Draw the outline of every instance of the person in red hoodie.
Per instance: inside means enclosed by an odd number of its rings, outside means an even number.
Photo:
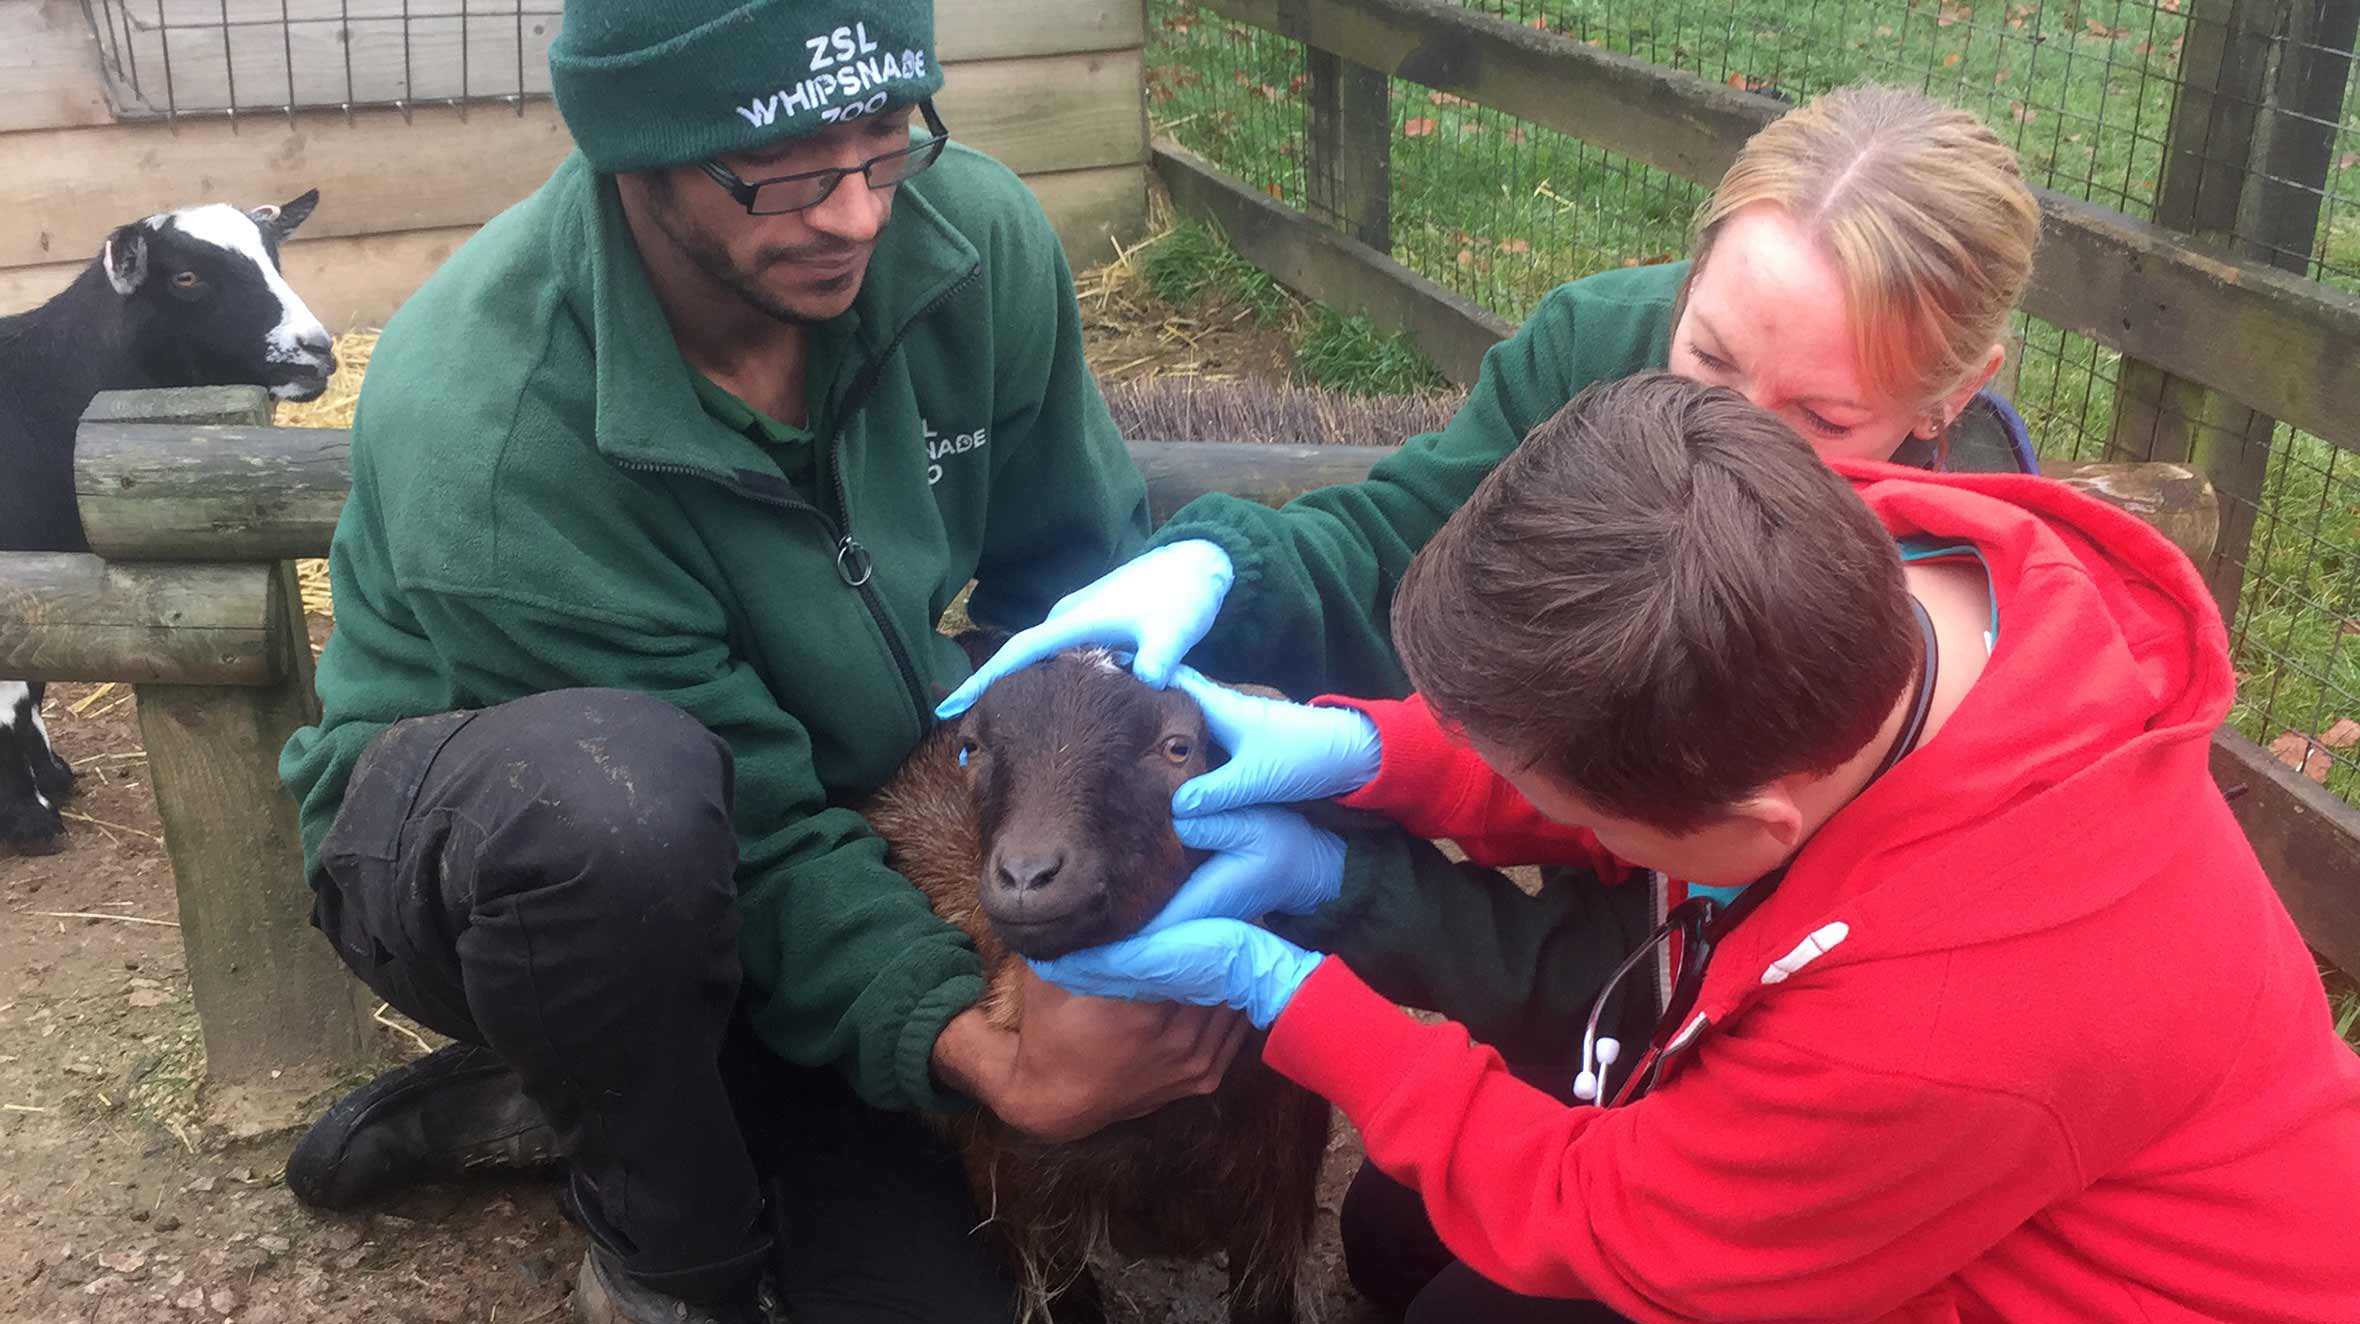
[[[1507,458],[1408,569],[1394,607],[1396,642],[1419,693],[1406,701],[1214,699],[1217,722],[1366,725],[1378,750],[1374,777],[1344,798],[1494,863],[1577,860],[1613,872],[1660,871],[1697,887],[1667,918],[1669,996],[1650,1040],[1608,1049],[1588,1022],[1574,1107],[1523,1081],[1455,1024],[1415,1021],[1349,970],[1187,891],[1141,937],[1039,963],[1042,975],[1076,992],[1236,1006],[1269,1031],[1266,1060],[1347,1112],[1375,1165],[1416,1191],[1456,1264],[1417,1296],[1411,1320],[1864,1321],[2360,1321],[2360,1255],[2350,1231],[2360,1188],[2360,1059],[2336,1038],[2312,960],[2208,774],[2207,749],[2234,691],[2220,616],[2189,561],[2135,518],[2044,479],[1931,476],[1880,463],[1822,463],[1784,424],[1731,391],[1652,373],[1585,390]],[[1327,778],[1349,735],[1306,742],[1301,787]]]

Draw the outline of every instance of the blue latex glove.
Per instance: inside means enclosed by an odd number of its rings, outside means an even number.
[[[1266,807],[1231,811],[1173,822],[1175,833],[1183,845],[1214,853],[1188,877],[1164,908],[1140,932],[1150,933],[1207,917],[1253,920],[1271,913],[1303,915],[1338,897],[1347,850],[1341,838],[1290,811]]]
[[[1258,1029],[1268,1029],[1322,958],[1320,954],[1301,949],[1269,932],[1236,920],[1204,919],[1032,964],[1041,977],[1076,994],[1207,1005],[1225,1005],[1243,1011]]]
[[[1209,540],[1188,540],[1154,548],[1058,601],[1040,624],[1016,633],[935,710],[944,721],[962,714],[996,680],[1070,647],[1093,644],[1133,651],[1132,674],[1155,688],[1163,688],[1183,656],[1208,632],[1235,575],[1228,554]]]
[[[1247,694],[1218,685],[1184,664],[1174,671],[1172,683],[1197,701],[1216,740],[1229,754],[1227,763],[1180,786],[1173,797],[1174,814],[1183,817],[1260,804],[1277,804],[1324,799],[1358,790],[1377,775],[1381,761],[1381,739],[1371,719],[1349,708],[1324,708]]]

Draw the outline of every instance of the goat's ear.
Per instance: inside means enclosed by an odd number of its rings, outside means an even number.
[[[109,236],[102,250],[102,262],[111,285],[120,295],[129,296],[138,289],[146,277],[148,266],[146,230],[142,224],[136,223],[119,227]]]
[[[315,188],[282,205],[268,205],[256,208],[248,213],[251,218],[282,240],[292,234],[312,213],[318,201],[318,190]]]

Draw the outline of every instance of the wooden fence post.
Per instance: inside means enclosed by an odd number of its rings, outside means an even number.
[[[265,685],[138,684],[135,688],[140,726],[177,891],[189,979],[202,1028],[209,1085],[256,1085],[285,1076],[310,1085],[366,1059],[367,990],[347,973],[325,939],[308,924],[312,898],[303,871],[296,807],[277,781],[278,753],[296,729],[317,719],[312,659],[295,565],[281,560],[271,566],[267,617],[272,679]],[[270,402],[259,391],[239,392],[215,402],[172,391],[101,395],[86,419],[258,425],[269,422]]]
[[[2307,275],[2350,68],[2360,0],[2191,0],[2182,64],[2183,82],[2168,133],[2154,221],[2255,261]],[[2220,541],[2206,572],[2225,619],[2235,619],[2277,420],[2147,363],[2126,359],[2121,364],[2110,453],[2189,463],[2203,469],[2221,495]]]
[[[1313,46],[1306,46],[1306,211],[1347,236],[1383,254],[1390,254],[1390,157],[1391,135],[1390,77]]]

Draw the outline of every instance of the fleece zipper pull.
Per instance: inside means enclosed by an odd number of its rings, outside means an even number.
[[[836,549],[835,566],[840,578],[848,587],[857,588],[865,586],[873,576],[873,559],[865,546],[847,533],[841,537]]]

